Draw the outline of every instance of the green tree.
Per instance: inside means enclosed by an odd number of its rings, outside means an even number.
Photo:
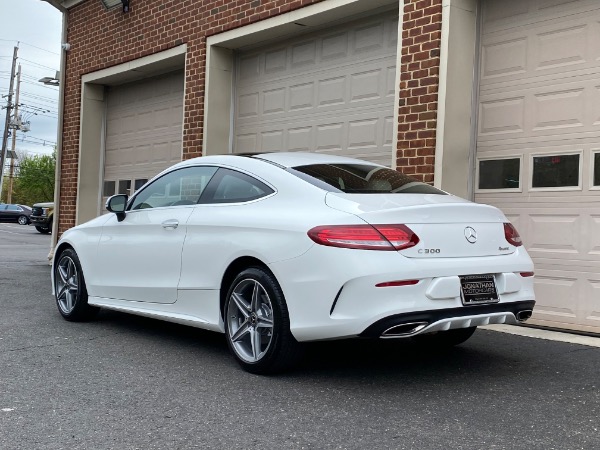
[[[56,153],[50,155],[46,155],[22,156],[19,160],[18,176],[13,180],[13,189],[12,202],[21,204],[30,205],[40,202],[46,202],[53,201],[54,197],[55,167],[56,169]],[[4,188],[2,192],[2,200],[6,202],[7,184],[7,176],[5,176]]]

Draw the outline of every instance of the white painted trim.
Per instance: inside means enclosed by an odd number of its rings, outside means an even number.
[[[98,206],[97,213],[98,216],[102,214],[103,205],[102,204],[102,200],[104,196],[104,178],[105,170],[106,148],[106,133],[108,108],[107,93],[108,95],[107,88],[104,88],[104,99],[105,97],[104,106],[104,110],[102,120],[101,129],[100,150],[100,160],[98,178],[98,194],[96,202]]]
[[[477,151],[477,146],[479,119],[478,108],[480,97],[480,81],[481,49],[483,21],[482,6],[482,0],[477,0],[476,5],[476,18],[475,51],[473,69],[473,78],[471,108],[471,131],[469,154],[469,175],[467,191],[468,191],[468,200],[475,202],[475,194],[478,189],[478,174]],[[523,162],[521,158],[519,189],[520,193],[522,190],[522,174]]]
[[[575,334],[567,332],[562,332],[532,328],[525,326],[503,325],[490,325],[479,327],[482,329],[511,334],[526,337],[568,343],[600,348],[600,337],[587,336]]]
[[[442,184],[443,163],[444,151],[444,139],[445,119],[448,70],[449,38],[450,25],[449,21],[450,11],[450,4],[448,0],[443,0],[442,11],[442,24],[441,33],[440,56],[437,117],[435,156],[434,175],[434,186],[441,190]]]
[[[232,49],[254,44],[262,40],[261,35],[269,33],[269,38],[292,35],[294,34],[290,30],[316,26],[333,20],[376,9],[384,6],[396,4],[400,0],[324,0],[324,1],[307,6],[273,17],[224,32],[207,38],[207,46],[217,45]],[[255,34],[260,40],[254,41],[245,39]],[[307,21],[301,28],[293,23]],[[336,15],[330,15],[326,13],[333,13]],[[276,30],[280,27],[285,29]],[[338,9],[340,14],[336,13]]]
[[[395,95],[393,129],[394,130],[392,142],[392,161],[391,168],[395,170],[397,169],[398,138],[399,116],[400,84],[401,80],[402,54],[402,36],[404,19],[403,21],[405,2],[404,0],[399,0],[399,11],[398,32],[396,57]]]
[[[82,83],[102,83],[103,80],[127,72],[139,70],[143,68],[180,55],[185,55],[187,51],[187,44],[182,44],[182,45],[160,52],[143,57],[124,63],[113,66],[90,73],[86,74],[82,76]]]

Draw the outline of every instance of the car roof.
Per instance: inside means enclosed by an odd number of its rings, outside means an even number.
[[[379,165],[371,162],[342,156],[320,153],[298,152],[274,152],[270,153],[257,153],[218,155],[206,156],[191,159],[177,164],[177,166],[183,166],[192,165],[200,163],[208,163],[225,164],[230,163],[235,164],[235,161],[239,161],[239,158],[248,157],[273,163],[285,167],[294,167],[315,164],[354,164]]]

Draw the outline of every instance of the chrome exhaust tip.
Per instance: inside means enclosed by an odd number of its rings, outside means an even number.
[[[528,320],[532,315],[532,310],[523,310],[516,313],[516,319],[520,322],[524,322]]]
[[[407,337],[415,334],[424,329],[430,323],[426,322],[414,322],[410,323],[399,324],[394,326],[387,329],[381,333],[380,338],[392,338]]]

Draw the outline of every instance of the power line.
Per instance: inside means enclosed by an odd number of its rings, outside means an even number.
[[[26,81],[20,81],[23,83],[29,84],[44,88],[53,90],[54,92],[58,92],[58,88],[53,88],[49,86],[43,85],[42,84],[38,82],[34,82],[28,81],[24,80]]]
[[[16,43],[17,45],[24,44],[31,47],[47,52],[53,54],[60,56],[60,54],[43,48],[37,46],[23,41],[13,40],[4,39],[0,39],[0,41]]]
[[[60,53],[59,53],[42,48],[26,42],[20,41],[21,44],[25,44],[27,46],[35,48],[39,50],[45,51],[45,52],[59,56],[60,56]]]
[[[49,69],[55,71],[57,71],[57,69],[52,67],[46,66],[35,62],[24,58],[19,58],[20,60],[25,61],[36,66],[37,66]]]
[[[27,110],[27,112],[34,112],[32,113],[39,112],[45,113],[47,112],[52,113],[56,113],[58,112],[56,108],[52,108],[50,105],[42,104],[37,104],[34,102],[31,102],[27,103],[20,103],[19,105],[23,110]]]
[[[43,142],[31,141],[27,139],[24,139],[18,138],[17,141],[18,142],[26,143],[36,145],[51,147],[55,146],[57,144],[54,142],[47,141],[49,142]]]
[[[28,92],[22,92],[21,95],[30,98],[41,101],[46,101],[50,103],[56,103],[57,99],[56,97],[45,96],[37,94],[33,94]]]
[[[38,140],[45,141],[49,141],[48,139],[36,137],[34,136],[32,136],[28,134],[27,137],[28,138]],[[53,143],[55,143],[54,141]]]

